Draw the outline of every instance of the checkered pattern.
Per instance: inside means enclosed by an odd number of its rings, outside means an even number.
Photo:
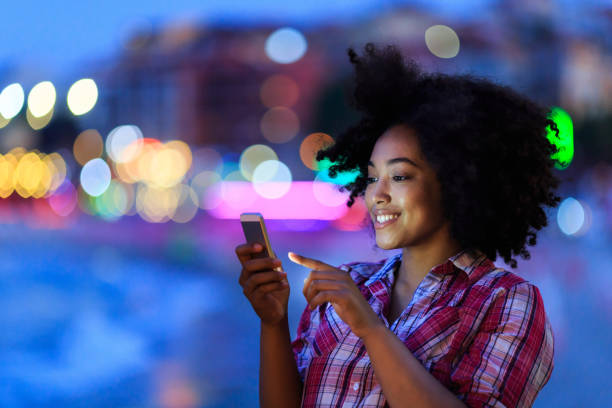
[[[463,251],[431,270],[415,291],[412,301],[394,322],[388,322],[386,317],[390,303],[395,271],[401,263],[401,254],[377,263],[353,263],[341,266],[349,273],[372,308],[429,372],[470,407],[522,407],[531,405],[539,391],[549,379],[553,368],[553,335],[538,288],[513,273],[498,268],[480,252]],[[339,317],[331,305],[324,303],[311,312],[307,307],[303,312],[292,348],[304,386],[302,407],[387,407],[383,389],[377,381],[364,344]]]

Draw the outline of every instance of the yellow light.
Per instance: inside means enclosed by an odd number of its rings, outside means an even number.
[[[146,221],[158,223],[163,222],[167,222],[177,209],[180,193],[176,188],[161,188],[151,187],[145,184],[140,184],[137,190],[136,199],[136,207],[139,215]]]
[[[66,163],[63,158],[60,154],[54,152],[44,157],[43,160],[50,169],[52,178],[48,189],[50,193],[54,191],[63,183],[66,178],[66,174],[67,170]]]
[[[7,198],[13,193],[14,189],[14,184],[13,180],[14,176],[14,171],[16,167],[18,162],[14,155],[10,153],[6,155],[0,155],[0,198]]]
[[[24,198],[27,198],[33,195],[42,179],[45,166],[41,161],[37,154],[33,152],[29,152],[22,156],[18,163],[13,176],[14,186],[18,194]]]
[[[96,104],[98,97],[98,89],[96,83],[91,78],[85,78],[77,81],[70,87],[67,96],[67,106],[74,115],[83,115],[90,111]]]
[[[32,114],[28,108],[26,112],[26,118],[28,123],[33,130],[39,130],[46,126],[51,120],[54,112],[52,108],[46,115],[40,117],[36,117]]]
[[[256,167],[261,163],[267,160],[278,160],[278,157],[274,150],[267,146],[260,144],[256,144],[245,149],[241,155],[239,163],[240,170],[245,179],[252,180],[252,174]]]
[[[34,117],[39,118],[48,114],[54,107],[56,99],[56,89],[50,81],[44,81],[37,84],[31,89],[27,99],[28,103],[28,109]]]
[[[35,188],[32,193],[32,198],[40,198],[46,195],[49,190],[53,177],[53,172],[56,170],[51,161],[51,166],[45,161],[46,155],[41,154],[38,156],[40,160],[36,165],[38,171],[40,175],[38,184]]]
[[[0,112],[0,129],[4,128],[6,126],[10,123],[10,119],[6,119]]]
[[[73,147],[73,152],[75,159],[81,166],[91,160],[102,156],[104,145],[101,135],[96,129],[89,129],[80,133],[75,140]]]
[[[453,29],[444,25],[435,25],[428,28],[425,33],[425,41],[428,48],[434,55],[440,58],[453,58],[458,54],[460,47],[460,43],[459,38]]]

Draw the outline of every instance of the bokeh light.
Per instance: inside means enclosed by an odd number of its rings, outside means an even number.
[[[72,183],[68,179],[63,182],[52,195],[47,198],[50,208],[58,215],[64,217],[68,216],[73,212],[77,205],[77,193]]]
[[[24,104],[25,96],[22,86],[18,83],[14,83],[5,87],[0,94],[0,114],[4,118],[9,120],[16,116],[21,110]]]
[[[318,171],[320,168],[319,164],[316,160],[316,156],[319,150],[326,148],[334,144],[333,138],[327,134],[319,132],[308,135],[302,142],[300,146],[299,153],[301,159],[304,165],[312,170]]]
[[[299,97],[299,89],[297,83],[289,77],[285,75],[278,74],[271,76],[265,80],[260,89],[260,97],[262,102],[266,107],[271,108],[279,106],[291,107],[295,104]]]
[[[235,209],[244,210],[248,208],[256,200],[256,194],[252,183],[247,181],[239,170],[231,172],[225,176],[221,184],[221,196],[223,201],[231,207]]]
[[[579,201],[572,197],[568,197],[559,206],[557,214],[557,222],[560,229],[565,235],[575,235],[583,228],[586,219],[585,214],[585,210]]]
[[[221,178],[219,174],[213,171],[204,170],[191,179],[191,186],[197,197],[198,197],[199,207],[205,210],[209,210],[217,207],[221,202],[220,190],[221,188]]]
[[[266,54],[272,61],[283,64],[287,64],[295,62],[302,58],[307,49],[307,42],[304,36],[298,31],[292,28],[287,27],[276,30],[267,38],[265,46]]]
[[[299,131],[300,123],[299,119],[295,113],[291,109],[283,107],[276,107],[268,110],[261,119],[260,128],[263,135],[267,140],[273,143],[284,143],[289,141],[295,137]]]
[[[559,150],[550,157],[555,161],[555,168],[562,170],[568,167],[573,159],[574,153],[573,128],[573,123],[571,117],[566,111],[559,107],[553,107],[549,115],[549,118],[554,121],[557,126],[559,133],[558,137],[554,131],[548,127],[547,130],[547,137],[550,143],[556,146],[556,147]]]
[[[315,197],[320,203],[324,205],[333,207],[341,205],[347,202],[348,198],[348,193],[344,193],[339,191],[337,183],[336,184],[321,180],[321,179],[318,175],[313,183],[313,193]]]
[[[115,220],[126,214],[130,210],[134,203],[134,194],[132,185],[122,183],[116,180],[111,180],[108,187],[101,195],[94,197],[93,201],[97,214],[108,220]]]
[[[107,153],[113,161],[120,163],[126,162],[131,160],[139,154],[141,145],[140,142],[143,138],[143,135],[140,129],[134,125],[124,125],[114,128],[108,135],[106,141],[106,149]],[[131,146],[129,150],[127,146]]]
[[[0,129],[4,128],[6,126],[10,123],[10,119],[6,119],[1,113],[0,115]]]
[[[83,115],[90,111],[96,104],[98,97],[98,89],[96,83],[91,78],[85,78],[77,81],[70,86],[67,96],[67,106],[74,115]]]
[[[13,177],[16,166],[17,168],[18,161],[16,157],[10,152],[5,155],[0,155],[0,198],[7,198],[13,193],[14,189],[14,184]]]
[[[48,155],[43,154],[36,151],[28,152],[22,148],[14,148],[5,155],[0,155],[0,197],[7,198],[14,192],[24,198],[40,198],[52,193],[56,189],[64,182],[66,173],[65,163],[59,154],[55,153]]]
[[[268,160],[278,160],[278,156],[273,149],[265,145],[259,144],[251,146],[244,150],[240,157],[239,166],[242,174],[246,180],[252,180],[253,173],[256,167],[261,163]]]
[[[459,53],[460,45],[459,37],[452,28],[444,25],[435,25],[428,28],[425,33],[425,40],[427,47],[431,53],[440,58],[453,58]]]
[[[155,223],[160,223],[169,221],[171,216],[173,215],[177,208],[180,195],[180,191],[176,188],[160,188],[144,184],[139,184],[136,195],[136,208],[138,213],[144,220]]]
[[[31,112],[29,108],[26,111],[26,119],[28,123],[33,130],[39,130],[48,125],[51,120],[55,110],[52,109],[42,116],[38,117],[34,116]]]
[[[104,143],[100,134],[96,129],[87,129],[80,133],[75,140],[73,147],[73,153],[76,161],[81,165],[82,165],[95,158],[101,157],[104,147]]]
[[[368,214],[367,208],[363,200],[359,199],[354,202],[354,203],[343,216],[333,221],[332,220],[332,225],[337,229],[344,231],[357,231],[363,228],[366,224],[366,218]]]
[[[271,199],[276,199],[281,197],[287,193],[291,187],[292,177],[291,171],[289,169],[285,164],[277,160],[270,160],[260,163],[254,171],[252,179],[254,188],[257,193],[263,197]]]
[[[27,101],[28,109],[34,117],[39,118],[48,114],[54,107],[56,100],[56,91],[54,85],[49,81],[44,81],[35,85],[29,92]]]
[[[179,184],[177,187],[179,192],[177,206],[171,217],[174,222],[181,223],[186,223],[192,220],[197,213],[199,201],[195,191],[187,185],[183,184]]]
[[[80,179],[81,185],[84,191],[91,196],[95,197],[100,195],[106,191],[110,184],[111,178],[111,173],[108,165],[102,158],[96,158],[86,163],[83,167],[80,174]]]
[[[48,155],[44,156],[43,160],[52,171],[52,177],[50,186],[49,191],[53,192],[63,183],[67,176],[68,168],[65,161],[61,155],[55,152]]]
[[[292,220],[332,220],[340,218],[348,212],[348,207],[343,203],[335,207],[322,205],[313,195],[313,182],[307,181],[292,181],[290,190],[283,197],[270,199],[262,196],[253,190],[253,183],[245,182],[223,182],[228,198],[235,197],[237,202],[229,201],[223,197],[222,189],[210,188],[207,199],[221,202],[208,212],[215,217],[227,219],[239,219],[240,213],[247,209],[251,212],[259,212],[267,219]],[[247,201],[248,205],[240,204]]]
[[[39,156],[34,152],[30,152],[23,155],[19,160],[14,172],[14,186],[15,190],[21,197],[26,198],[33,196],[35,193],[39,197],[43,195],[50,185],[51,177],[48,167],[41,161]]]

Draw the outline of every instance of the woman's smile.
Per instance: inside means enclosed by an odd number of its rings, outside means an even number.
[[[374,214],[373,217],[374,225],[375,229],[382,229],[394,223],[398,220],[399,216],[399,214]]]

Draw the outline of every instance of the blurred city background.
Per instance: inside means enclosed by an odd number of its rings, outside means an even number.
[[[429,71],[477,74],[511,86],[566,116],[566,135],[573,127],[574,155],[568,167],[560,169],[562,205],[549,213],[549,226],[541,232],[530,261],[519,259],[518,273],[539,286],[555,333],[555,368],[535,407],[609,406],[612,399],[609,376],[612,371],[612,6],[611,0],[319,1],[239,1],[107,2],[97,5],[67,0],[61,6],[35,1],[3,3],[0,32],[0,247],[0,407],[237,407],[258,405],[259,323],[237,282],[240,269],[233,248],[244,240],[237,216],[244,211],[260,211],[268,221],[271,242],[289,275],[292,290],[289,315],[292,337],[305,302],[300,289],[308,271],[289,262],[286,253],[290,250],[333,264],[386,258],[390,253],[375,249],[361,202],[348,211],[327,170],[329,163],[315,163],[313,154],[358,117],[345,102],[352,72],[345,50],[371,42],[397,45]]]

